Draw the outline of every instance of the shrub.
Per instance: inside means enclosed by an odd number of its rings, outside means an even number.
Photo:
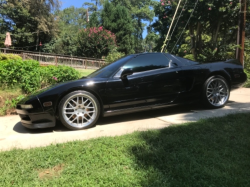
[[[8,54],[0,53],[0,61],[7,60],[22,60],[22,58],[20,56],[12,54]]]
[[[0,63],[0,75],[1,73],[0,81],[1,87],[12,87],[18,84],[25,91],[23,92],[29,93],[38,89],[39,87],[39,80],[37,75],[39,74],[39,64],[37,61],[31,60],[24,61],[20,60],[5,60],[7,61],[2,61],[2,63]]]
[[[125,53],[123,53],[116,51],[112,51],[114,52],[109,53],[105,60],[107,63],[111,63],[119,59],[124,56],[125,56]]]
[[[80,30],[78,34],[78,54],[81,56],[100,58],[103,56],[105,56],[116,47],[116,37],[114,34],[107,30],[103,29],[103,27],[99,27],[99,28],[94,27],[92,28],[88,28]]]
[[[37,90],[55,83],[63,82],[76,79],[80,76],[78,71],[70,67],[62,66],[54,67],[56,66],[40,67],[38,62],[33,60],[21,61],[23,60],[6,60],[4,61],[0,61],[0,85],[3,89],[3,87],[13,87],[17,85],[26,93],[31,93]]]
[[[64,66],[47,66],[45,67],[40,67],[40,78],[41,86],[42,88],[53,84],[63,82],[77,79],[80,77],[80,73],[74,69],[70,67]]]

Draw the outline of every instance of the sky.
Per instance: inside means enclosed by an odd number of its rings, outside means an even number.
[[[82,7],[82,5],[86,2],[90,2],[95,3],[94,1],[88,0],[61,0],[62,4],[61,9],[63,9],[67,8],[71,6],[78,7],[76,8]],[[143,34],[143,38],[145,38],[147,34],[146,27],[145,28]],[[148,22],[144,22],[144,23],[149,24]]]

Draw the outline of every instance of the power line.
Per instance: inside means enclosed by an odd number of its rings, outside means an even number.
[[[174,46],[171,52],[171,54],[179,41],[185,30],[190,21],[191,18],[194,12],[194,10],[195,10],[199,0],[197,0],[193,10],[184,28],[181,34],[180,35],[180,36]]]
[[[163,44],[161,52],[163,52],[164,49],[166,44],[165,44],[168,38],[170,32],[175,18],[179,8],[180,4],[182,0],[179,0],[179,2],[176,9],[173,19],[170,26],[165,40]]]
[[[170,41],[175,30],[178,23],[183,12],[184,7],[185,8],[188,1],[189,0],[186,0],[186,1],[180,14],[174,28],[170,36],[170,40],[169,38],[168,42],[166,46],[164,46],[164,50],[163,50],[164,52],[167,47]]]

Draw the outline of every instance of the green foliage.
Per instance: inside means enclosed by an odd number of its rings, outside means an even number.
[[[147,21],[151,22],[155,16],[153,8],[153,5],[157,2],[154,0],[110,0],[111,3],[115,5],[115,6],[120,5],[128,9],[129,14],[132,21],[133,34],[134,38],[133,50],[137,52],[143,52],[144,50],[142,43],[143,39],[143,31],[146,25],[143,21]],[[102,12],[105,14],[106,10]],[[126,51],[122,51],[128,54]],[[113,31],[116,35],[117,33]],[[105,6],[104,4],[104,8],[105,10]]]
[[[28,60],[24,61],[20,60],[17,61],[13,60],[0,61],[0,88],[13,87],[19,85],[25,93],[31,93],[46,86],[57,83],[72,80],[79,78],[79,72],[70,67],[62,66],[54,67],[56,66],[40,67],[38,61]]]
[[[187,54],[189,55],[185,55],[184,58],[194,61],[195,61],[195,59],[193,55],[194,54]]]
[[[37,61],[29,60],[25,61],[19,60],[5,60],[7,61],[2,61],[0,64],[0,75],[1,73],[0,82],[0,86],[3,87],[12,87],[18,84],[19,84],[22,89],[26,92],[29,93],[38,89],[39,89],[39,80],[37,75],[39,75],[39,64]]]
[[[105,59],[106,62],[111,63],[123,57],[124,55],[125,57],[125,53],[123,53],[116,51],[112,51],[112,53],[111,51]]]
[[[130,54],[136,52],[132,49],[134,49],[134,38],[133,34],[135,30],[134,29],[131,15],[129,13],[128,9],[123,6],[119,5],[115,6],[107,1],[106,1],[102,12],[101,14],[102,24],[105,29],[107,29],[116,34],[116,36],[118,48],[117,50],[126,54]]]
[[[100,16],[98,11],[97,13],[96,11],[92,13],[89,19],[88,27],[90,28],[93,27],[97,27],[101,26],[100,19],[99,21]]]
[[[22,58],[20,56],[12,54],[8,54],[0,53],[0,61],[7,60],[22,60]]]
[[[41,86],[39,87],[43,88],[57,83],[64,82],[77,79],[80,77],[80,73],[74,69],[70,67],[64,66],[48,66],[44,67],[40,67],[40,80]]]
[[[38,45],[38,42],[42,41],[42,43],[47,43],[51,38],[57,34],[57,20],[53,12],[58,8],[60,3],[59,0],[21,0],[23,1],[15,0],[0,0],[0,39],[4,40],[6,32],[11,32],[11,37],[13,42],[13,46],[18,47],[33,46],[25,49],[33,50],[37,50],[36,49],[35,45]],[[39,40],[36,38],[39,37]]]
[[[235,45],[238,25],[239,1],[237,0],[209,0],[207,1],[199,1],[187,27],[185,27],[193,9],[196,1],[192,3],[188,2],[186,6],[182,3],[179,10],[174,24],[179,20],[178,24],[171,38],[169,37],[167,51],[182,56],[192,54],[194,59],[198,61],[209,61],[224,60],[230,58],[235,58],[235,51],[238,46]],[[159,19],[152,24],[155,32],[159,32],[160,36],[156,49],[160,50],[167,33],[177,7],[178,1],[171,1],[163,0],[155,4],[155,14]],[[180,34],[184,31],[183,35]],[[178,17],[181,13],[182,15]],[[171,31],[173,31],[173,27]]]
[[[67,55],[77,55],[77,38],[76,34],[72,34],[71,32],[63,32],[65,33],[61,33],[61,35],[57,38],[53,38],[49,43],[45,44],[42,50],[45,52],[49,53],[53,53]]]
[[[55,15],[58,17],[58,28],[60,32],[57,37],[53,37],[50,41],[50,42],[44,45],[42,49],[44,52],[60,54],[77,56],[77,34],[79,30],[85,27],[87,23],[86,20],[86,9],[84,8],[76,8],[72,6],[71,7],[61,10],[56,11]]]
[[[23,95],[19,95],[18,97],[11,99],[7,99],[4,104],[5,105],[1,107],[0,110],[0,116],[3,116],[7,114],[7,110],[8,111],[15,108],[18,102],[22,100],[25,96]]]
[[[157,43],[159,39],[159,35],[151,31],[149,31],[146,37],[143,42],[143,47],[145,50],[145,51],[149,52],[153,52],[156,46],[156,42]]]
[[[105,29],[104,30],[102,26],[98,28],[94,27],[92,28],[88,28],[80,30],[78,34],[78,46],[77,44],[78,50],[78,54],[81,56],[91,57],[100,58],[103,56],[105,56],[116,47],[116,37],[112,32]]]
[[[247,80],[245,84],[244,83],[244,87],[250,88],[250,70],[245,70],[245,72],[247,75]]]

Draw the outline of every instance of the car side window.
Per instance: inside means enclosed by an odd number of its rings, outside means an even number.
[[[133,72],[141,72],[146,71],[163,68],[169,67],[169,64],[170,60],[165,56],[161,54],[142,54],[134,58],[128,62],[123,66],[123,69],[127,69],[129,68],[133,70]]]

